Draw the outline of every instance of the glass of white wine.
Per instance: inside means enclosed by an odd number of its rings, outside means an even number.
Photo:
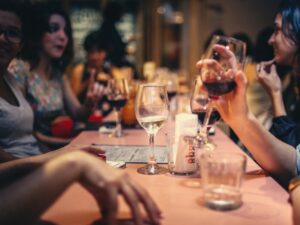
[[[157,133],[164,123],[168,118],[169,112],[169,105],[166,86],[161,84],[144,84],[139,86],[139,89],[136,97],[135,106],[135,111],[136,117],[140,125],[145,129],[149,136],[149,145],[150,151],[147,164],[145,166],[138,169],[138,172],[142,174],[150,175],[166,173],[167,169],[163,167],[158,166],[156,158],[154,152],[154,138]]]

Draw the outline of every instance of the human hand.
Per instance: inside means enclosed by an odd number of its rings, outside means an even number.
[[[124,171],[117,169],[111,167],[102,162],[100,162],[94,158],[87,155],[80,156],[80,160],[83,165],[82,174],[80,182],[95,198],[101,210],[102,216],[104,220],[107,224],[117,224],[118,200],[118,196],[121,195],[128,205],[131,211],[134,222],[139,225],[143,225],[143,217],[140,210],[140,205],[143,205],[149,217],[151,224],[160,224],[161,212],[156,204],[144,188],[143,188],[128,176]]]
[[[90,72],[90,76],[88,86],[86,98],[86,105],[91,106],[95,106],[100,99],[101,99],[104,94],[105,90],[104,86],[100,84],[96,81],[96,70],[92,69]]]
[[[270,60],[272,61],[262,62],[258,64],[257,65],[257,75],[260,82],[265,88],[271,97],[272,97],[277,94],[281,94],[282,88],[282,84],[280,78],[277,73],[276,68],[274,64],[274,60]]]
[[[216,99],[212,99],[212,103],[215,108],[217,109],[221,116],[223,120],[231,126],[233,126],[236,124],[241,124],[241,122],[244,118],[248,116],[249,112],[246,97],[247,80],[245,75],[242,71],[238,71],[235,75],[234,79],[236,84],[236,88],[231,92],[227,94],[220,96]]]

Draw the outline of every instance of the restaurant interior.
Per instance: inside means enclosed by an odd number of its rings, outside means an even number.
[[[274,13],[280,1],[276,0],[271,1],[267,0],[228,0],[226,1],[218,0],[118,0],[124,7],[124,15],[117,26],[123,38],[124,42],[128,42],[127,49],[129,54],[128,59],[134,64],[142,77],[144,63],[150,61],[154,62],[157,68],[161,67],[165,67],[182,72],[188,81],[198,72],[194,65],[200,59],[204,49],[205,43],[211,34],[220,28],[225,34],[229,36],[235,33],[244,32],[250,37],[252,42],[255,42],[256,36],[260,30],[268,26],[273,26]],[[101,24],[102,20],[102,9],[109,0],[64,0],[56,2],[64,5],[71,18],[75,48],[75,60],[82,60],[84,57],[84,52],[82,48],[82,42],[87,33],[98,28]],[[49,2],[55,2],[55,0]]]
[[[84,120],[62,115],[64,121],[51,121],[50,125],[53,138],[66,139],[55,156],[55,151],[40,156],[44,161],[34,164],[39,156],[28,162],[30,169],[37,165],[38,176],[33,179],[42,178],[45,190],[49,187],[51,200],[44,201],[48,196],[43,193],[43,198],[32,197],[27,201],[46,202],[42,209],[32,217],[41,219],[38,224],[61,225],[87,225],[114,224],[162,224],[166,225],[227,224],[261,225],[270,224],[293,224],[291,199],[285,183],[281,182],[282,174],[285,181],[296,173],[284,162],[283,169],[268,160],[250,143],[252,155],[221,117],[213,100],[226,99],[226,94],[242,90],[243,84],[232,77],[219,81],[217,75],[213,83],[218,85],[219,90],[209,87],[209,74],[214,68],[208,63],[207,69],[196,63],[201,59],[215,61],[220,67],[224,76],[237,69],[244,69],[246,75],[247,63],[255,73],[259,71],[251,55],[246,55],[245,43],[230,37],[241,35],[249,37],[248,47],[257,45],[257,36],[267,27],[273,31],[275,13],[281,0],[93,0],[30,0],[30,2],[41,2],[61,5],[70,17],[74,48],[74,57],[71,64],[62,73],[67,75],[78,64],[87,64],[88,52],[84,43],[87,35],[100,29],[104,19],[104,10],[107,3],[118,2],[124,11],[121,18],[116,24],[117,31],[126,47],[125,66],[102,63],[101,71],[93,68],[88,71],[89,79],[79,78],[82,83],[86,82],[84,97],[93,103],[80,102],[78,94],[75,103],[86,110]],[[256,99],[258,91],[256,84],[250,79],[252,93],[241,97],[255,96],[248,99],[249,110],[264,110],[271,114],[271,102],[269,98],[265,101],[257,102],[267,95],[266,91]],[[262,115],[257,121],[256,131],[260,129],[264,132],[269,125]],[[59,162],[66,166],[51,179],[52,170]],[[56,192],[55,182],[62,182],[67,178],[71,179]],[[224,53],[233,53],[235,61],[223,60]],[[69,162],[66,156],[73,150],[77,160]],[[10,32],[2,30],[0,34],[8,43]],[[69,76],[70,86],[61,86],[64,91],[73,89],[71,75]],[[108,65],[109,70],[104,84],[101,76]],[[101,90],[101,94],[95,97],[88,91]],[[238,60],[240,48],[244,55],[240,66]],[[258,140],[260,136],[249,131],[249,137]],[[77,177],[72,175],[77,168],[82,169]],[[57,31],[46,30],[47,35],[54,35]],[[285,161],[286,157],[280,155],[278,162]],[[278,153],[266,150],[270,157]],[[259,146],[270,146],[259,140]],[[29,211],[38,207],[33,204]],[[265,140],[271,136],[261,135]],[[207,81],[204,75],[209,70]],[[200,66],[205,72],[200,74]],[[246,136],[242,128],[239,132]],[[52,150],[59,149],[50,145]]]

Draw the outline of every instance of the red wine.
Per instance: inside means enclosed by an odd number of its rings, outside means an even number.
[[[170,91],[167,92],[168,98],[170,100],[174,97],[176,96],[176,92],[174,91],[172,91],[168,92]]]
[[[118,99],[116,100],[108,99],[108,102],[112,105],[110,106],[117,108],[115,109],[119,109],[121,108],[126,104],[127,100],[128,99]]]
[[[209,95],[213,96],[217,96],[222,95],[228,93],[236,88],[236,84],[234,80],[221,80],[219,81],[204,81],[203,83],[206,89],[209,94]]]
[[[213,110],[209,119],[208,125],[212,125],[217,121],[220,119],[220,114],[217,112],[219,111]],[[199,123],[203,124],[206,112],[207,111],[200,110],[202,109],[198,110],[200,109],[196,109],[192,111],[193,114],[197,114]]]

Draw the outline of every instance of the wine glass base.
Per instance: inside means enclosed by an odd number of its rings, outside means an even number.
[[[148,175],[164,174],[168,172],[168,169],[157,165],[158,164],[148,164],[143,167],[137,169],[137,172],[141,174]]]
[[[198,140],[196,139],[193,145],[196,148],[204,148],[208,150],[213,150],[217,147],[215,143],[209,141],[207,142],[203,142],[202,140]]]
[[[108,135],[110,136],[108,137],[115,138],[120,138],[126,136],[126,132],[125,134],[123,131],[120,133],[119,133],[115,131],[114,131]]]

